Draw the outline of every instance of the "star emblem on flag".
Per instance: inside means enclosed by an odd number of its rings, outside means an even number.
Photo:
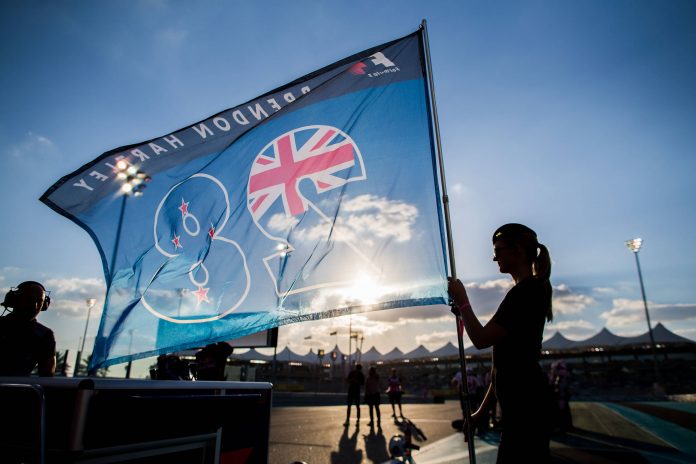
[[[181,211],[182,215],[182,216],[186,216],[188,213],[188,208],[189,202],[185,202],[183,198],[182,197],[181,205],[178,209]]]
[[[208,296],[209,288],[205,288],[199,285],[197,290],[193,292],[192,293],[196,296],[198,304],[199,304],[204,301],[208,303],[210,303]]]
[[[174,244],[175,248],[175,249],[182,248],[184,248],[183,247],[180,242],[180,236],[178,236],[175,234],[173,239],[170,241]]]

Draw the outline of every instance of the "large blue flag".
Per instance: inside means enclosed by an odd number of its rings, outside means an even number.
[[[167,135],[108,152],[58,181],[40,200],[89,232],[101,254],[108,291],[90,367],[94,368],[247,335],[284,324],[373,310],[447,303],[446,255],[421,31],[353,55],[252,100]]]

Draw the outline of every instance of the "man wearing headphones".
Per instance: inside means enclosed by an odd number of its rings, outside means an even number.
[[[55,338],[52,330],[37,322],[36,318],[40,312],[48,309],[50,299],[43,285],[33,281],[27,281],[12,289],[7,293],[2,304],[5,308],[13,308],[12,312],[6,316],[0,318],[0,353],[2,357],[0,363],[0,376],[29,376],[37,364],[39,376],[54,376],[56,364]]]

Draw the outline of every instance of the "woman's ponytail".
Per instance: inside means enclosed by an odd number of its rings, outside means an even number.
[[[548,296],[548,304],[546,316],[547,321],[551,321],[553,318],[552,303],[552,287],[550,282],[551,268],[551,261],[548,249],[542,244],[538,244],[539,252],[533,261],[533,268],[535,277],[541,281]]]

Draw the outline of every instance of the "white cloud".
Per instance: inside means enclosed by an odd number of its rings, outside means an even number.
[[[301,240],[309,240],[313,241],[326,239],[331,232],[334,240],[355,243],[360,243],[370,246],[374,244],[372,237],[377,237],[381,239],[394,239],[398,242],[407,242],[413,238],[413,226],[418,216],[418,210],[415,206],[405,203],[391,200],[373,195],[365,194],[348,200],[344,200],[341,206],[342,215],[337,218],[334,224],[322,224],[306,229],[298,229],[295,236]]]
[[[424,317],[414,318],[409,318],[401,317],[393,324],[402,326],[414,324],[433,323],[450,323],[454,324],[455,319],[453,314],[448,309],[441,312],[436,312],[424,313]]]
[[[576,314],[582,312],[596,302],[593,298],[587,295],[577,294],[569,294],[567,295],[554,296],[553,301],[553,310],[555,314]]]
[[[474,309],[476,313],[479,317],[486,316],[490,316],[495,312],[502,301],[506,293],[515,285],[511,279],[501,278],[480,282],[467,282],[465,285]],[[575,292],[565,284],[561,284],[554,287],[553,300],[553,308],[555,314],[576,314],[582,312],[595,303],[595,299],[590,296]]]
[[[688,338],[692,340],[696,340],[696,328],[689,328],[687,329],[676,329],[672,331],[675,333],[683,337]]]
[[[616,294],[617,292],[618,291],[614,288],[608,287],[596,287],[591,290],[594,292],[600,294]]]
[[[87,313],[87,305],[86,300],[93,297],[97,300],[95,305],[92,310],[92,316],[100,314],[104,303],[105,285],[104,280],[93,278],[54,278],[45,280],[43,283],[46,289],[50,291],[51,301],[50,311],[56,314],[60,317],[76,318],[81,319],[85,318]]]
[[[547,323],[546,328],[547,331],[560,331],[564,332],[568,330],[576,331],[580,330],[584,331],[597,330],[595,326],[592,323],[582,319],[578,320],[570,320],[555,322]]]
[[[506,293],[514,286],[514,282],[510,279],[502,278],[481,282],[468,282],[464,284],[466,288],[473,308],[478,317],[490,318],[495,312],[502,301]]]
[[[511,279],[501,278],[478,283],[474,282],[466,283],[467,288],[475,288],[485,290],[507,291],[514,286],[514,282]]]
[[[464,185],[461,183],[454,183],[454,184],[450,186],[449,191],[457,197],[461,197],[464,192]]]
[[[426,334],[416,336],[415,343],[416,341],[416,345],[423,345],[427,348],[431,350],[439,348],[446,344],[446,343],[456,339],[456,330],[450,331],[444,331],[434,332]]]
[[[402,308],[373,312],[368,315],[371,324],[379,322],[383,322],[392,325],[398,325],[421,324],[425,322],[431,322],[454,321],[454,317],[446,306],[423,306],[419,307],[412,307]]]
[[[299,221],[295,217],[291,216],[286,216],[285,214],[279,213],[280,214],[275,214],[270,217],[267,223],[267,228],[274,231],[279,232],[286,232],[288,231],[297,225]]]
[[[23,270],[21,268],[12,266],[5,266],[1,268],[0,269],[0,273],[12,273]]]
[[[645,325],[645,312],[643,300],[617,299],[612,300],[612,308],[608,311],[601,313],[600,317],[606,320],[606,325],[611,328],[623,328],[628,325],[641,323]],[[696,319],[696,304],[656,304],[648,301],[648,308],[652,324],[667,321],[683,321]]]
[[[22,139],[13,146],[9,147],[8,152],[11,157],[18,159],[22,159],[27,157],[46,156],[51,156],[57,154],[57,149],[54,143],[47,137],[29,131]]]

